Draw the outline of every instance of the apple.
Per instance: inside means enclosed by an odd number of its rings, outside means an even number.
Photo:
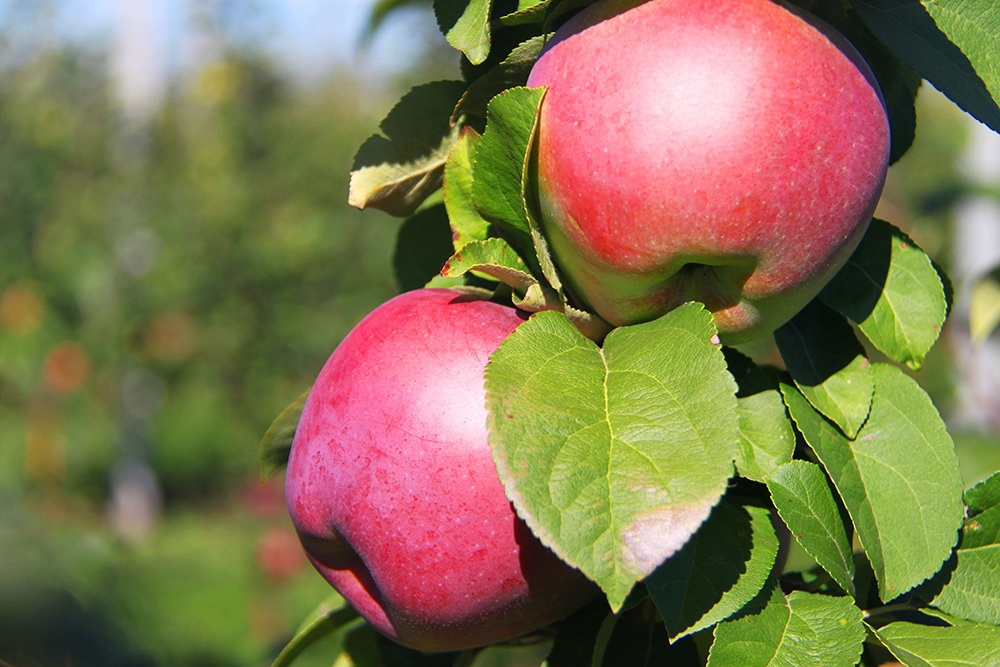
[[[882,189],[889,160],[890,136],[886,110],[877,82],[859,53],[829,25],[797,8],[769,0],[603,0],[578,13],[558,29],[531,70],[527,86],[548,88],[539,111],[536,151],[536,178],[541,226],[572,294],[614,326],[651,320],[688,300],[702,301],[714,315],[723,342],[736,344],[764,336],[780,326],[811,300],[845,262],[866,230]]]
[[[542,628],[567,615],[595,596],[597,588],[540,543],[516,514],[501,485],[488,441],[484,370],[490,354],[524,320],[520,311],[453,289],[422,289],[402,294],[376,308],[346,336],[320,372],[305,405],[294,438],[286,475],[286,504],[306,554],[319,573],[375,628],[399,643],[424,651],[448,651],[492,644]]]

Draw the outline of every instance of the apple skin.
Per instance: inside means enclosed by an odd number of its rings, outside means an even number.
[[[421,289],[403,294],[379,306],[355,327],[333,353],[319,375],[305,405],[295,435],[286,473],[286,505],[309,559],[322,576],[376,629],[399,643],[424,651],[448,651],[492,644],[539,629],[566,616],[598,594],[596,586],[542,545],[515,513],[499,479],[487,439],[484,370],[490,354],[524,320],[519,311],[452,289]]]
[[[889,123],[878,84],[858,52],[833,28],[802,11],[768,0],[603,0],[574,16],[556,32],[529,74],[528,87],[548,87],[540,109],[536,147],[538,196],[542,228],[573,295],[615,326],[651,320],[688,300],[702,301],[714,315],[723,343],[736,344],[764,336],[780,326],[811,300],[847,260],[867,228],[884,183],[890,148]]]

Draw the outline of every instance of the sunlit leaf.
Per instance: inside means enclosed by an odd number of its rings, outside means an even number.
[[[779,467],[767,477],[766,482],[777,512],[801,547],[823,567],[843,590],[853,595],[855,567],[851,546],[841,515],[825,475],[820,467],[807,461],[796,460]]]
[[[875,631],[879,639],[893,655],[907,667],[983,667],[1000,663],[1000,628],[988,625],[964,625],[953,627],[932,626],[906,622],[893,622]]]
[[[1000,542],[973,548],[961,549],[956,552],[954,570],[947,575],[948,580],[940,594],[930,599],[930,604],[952,615],[968,620],[1000,625]]]
[[[959,546],[959,551],[965,551],[1000,545],[1000,506],[994,506],[967,519],[963,529],[963,538]],[[1000,595],[1000,586],[995,586],[998,595]],[[998,576],[1000,576],[1000,570],[997,570]]]
[[[714,631],[714,640],[709,654],[708,667],[801,667],[807,665],[821,665],[825,667],[854,667],[860,659],[865,633],[861,612],[848,597],[837,597],[794,591],[786,599],[779,587],[775,586],[764,608],[754,613],[749,613],[719,624]]]
[[[479,64],[485,61],[490,51],[491,42],[490,27],[490,14],[493,0],[433,0],[434,11],[441,29],[450,45],[464,53],[472,64]]]
[[[478,147],[473,170],[473,202],[484,217],[500,225],[516,237],[515,246],[532,248],[531,233],[524,200],[524,185],[530,149],[534,134],[538,107],[544,93],[543,89],[513,88],[492,99],[488,107],[488,120],[486,130]]]
[[[473,202],[483,216],[507,231],[505,236],[532,267],[537,269],[558,297],[563,309],[572,320],[580,324],[580,329],[596,339],[610,328],[600,318],[571,308],[563,291],[560,278],[546,240],[533,216],[528,200],[529,166],[539,107],[544,95],[544,88],[529,89],[521,87],[506,90],[489,102],[487,127],[478,149],[473,172]]]
[[[739,409],[740,453],[737,459],[737,467],[741,475],[760,482],[777,467],[791,460],[795,445],[795,436],[781,396],[777,389],[769,389],[750,396],[738,397]]]
[[[506,491],[535,534],[561,557],[583,571],[603,588],[613,609],[620,608],[632,587],[683,546],[706,518],[726,488],[738,442],[735,384],[713,339],[715,328],[710,315],[700,304],[687,304],[652,322],[616,329],[607,336],[602,349],[581,334],[562,313],[538,312],[502,343],[487,365],[486,382],[491,442]]]
[[[888,602],[935,574],[952,550],[963,520],[964,509],[961,500],[962,483],[952,440],[932,403],[919,386],[896,367],[886,364],[872,365],[875,389],[869,418],[853,442],[812,407],[799,391],[788,385],[781,386],[793,420],[826,469],[850,515],[862,545],[874,570],[882,599]]]
[[[977,513],[966,520],[963,530],[962,539],[952,561],[927,587],[928,591],[937,591],[929,601],[932,605],[953,616],[971,621],[1000,625],[1000,504]]]
[[[456,142],[452,145],[445,164],[442,187],[444,203],[452,233],[451,242],[454,250],[458,250],[470,241],[486,239],[489,233],[490,224],[473,205],[473,165],[477,147],[481,137],[470,128],[465,128]]]
[[[974,485],[964,493],[964,500],[969,509],[969,516],[971,517],[993,507],[1000,505],[1000,472],[995,472],[988,478]]]
[[[457,277],[471,271],[478,271],[512,287],[522,295],[538,283],[538,279],[532,275],[523,260],[505,240],[498,238],[491,238],[483,241],[473,241],[466,244],[447,261],[442,269],[442,276]]]
[[[763,482],[766,475],[781,464],[791,461],[795,445],[795,435],[775,378],[756,365],[749,357],[731,348],[723,348],[729,370],[738,383],[738,395],[740,447],[736,462],[737,472],[745,478]]]
[[[917,369],[922,365],[925,356],[937,339],[946,316],[948,304],[940,275],[927,255],[899,230],[888,223],[875,219],[857,249],[844,267],[821,292],[820,299],[854,322],[875,347],[895,361]]]

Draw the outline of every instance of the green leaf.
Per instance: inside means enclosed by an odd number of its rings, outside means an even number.
[[[498,238],[491,238],[484,241],[473,241],[468,243],[448,259],[441,272],[445,277],[457,277],[473,271],[485,274],[512,287],[516,293],[522,296],[530,290],[537,287],[540,282],[530,272],[523,260],[505,240]]]
[[[736,468],[740,475],[748,479],[763,482],[765,477],[778,466],[792,460],[795,444],[795,434],[775,380],[746,356],[731,348],[723,348],[729,370],[739,384],[737,393],[739,416],[740,449],[736,459]]]
[[[543,23],[547,17],[554,0],[528,0],[524,2],[519,2],[519,6],[517,10],[500,17],[501,23],[505,26],[512,26],[529,24],[534,23]]]
[[[500,22],[505,26],[514,26],[530,24],[540,24],[547,27],[557,23],[561,17],[575,12],[593,3],[593,0],[519,0],[518,9],[515,11],[500,17]]]
[[[985,341],[1000,325],[1000,267],[977,279],[970,290],[970,301],[969,324],[972,339],[977,342]]]
[[[451,145],[457,140],[459,131],[447,121],[467,85],[459,81],[438,81],[415,87],[402,98],[381,123],[382,134],[372,136],[362,144],[355,157],[350,179],[349,204],[363,209],[370,206],[401,217],[412,214],[429,195],[440,187],[445,164]]]
[[[777,389],[770,389],[753,395],[738,398],[739,414],[740,449],[736,463],[739,473],[746,478],[761,482],[777,467],[792,460],[795,444],[795,435],[780,393]]]
[[[544,92],[542,88],[530,89],[521,87],[506,90],[489,102],[487,127],[478,149],[473,171],[473,201],[482,215],[506,231],[505,236],[533,268],[537,268],[557,296],[562,309],[587,335],[596,339],[602,338],[611,327],[595,315],[578,310],[569,305],[546,240],[527,200],[530,158],[537,122],[537,116]]]
[[[877,637],[893,655],[907,667],[981,667],[1000,664],[1000,627],[985,625],[964,625],[953,627],[930,626],[906,622],[895,622],[875,630]]]
[[[444,203],[452,232],[451,245],[456,251],[471,241],[487,239],[489,233],[490,223],[480,215],[473,203],[473,164],[480,137],[475,131],[468,127],[463,129],[458,139],[451,147],[444,169],[442,188]]]
[[[850,325],[839,315],[818,301],[813,301],[774,334],[778,347],[796,386],[816,409],[839,426],[852,439],[868,417],[874,387],[868,360]]]
[[[518,0],[518,4],[517,11],[522,11],[530,9],[546,3],[550,0]]]
[[[273,662],[271,667],[287,667],[310,646],[331,634],[338,631],[359,618],[359,614],[352,608],[347,605],[338,594],[321,603],[306,619],[289,642],[282,650]]]
[[[930,592],[940,589],[930,600],[932,605],[945,612],[962,619],[1000,625],[1000,506],[994,506],[968,518],[963,529],[962,539],[951,563],[927,587]]]
[[[260,446],[260,455],[261,477],[267,479],[286,467],[295,433],[304,406],[309,393],[308,389],[300,395],[275,418],[263,436]]]
[[[511,300],[514,306],[529,313],[547,310],[562,310],[563,306],[557,294],[528,272],[522,259],[506,242],[498,238],[492,238],[485,241],[469,243],[449,260],[442,271],[442,275],[447,277],[464,275],[470,272],[481,274],[505,284],[511,288]],[[575,322],[582,331],[587,331],[583,323]]]
[[[456,122],[461,116],[470,116],[478,118],[486,118],[488,102],[497,95],[510,88],[523,86],[533,65],[545,44],[547,35],[538,35],[516,46],[506,58],[483,75],[472,82],[453,112],[452,122]]]
[[[742,506],[724,499],[685,546],[656,570],[646,581],[647,590],[660,611],[671,641],[709,627],[733,615],[753,599],[769,580],[778,551],[778,542],[768,509],[748,505]]]
[[[405,220],[398,232],[392,261],[397,284],[402,292],[429,286],[441,286],[462,284],[461,280],[446,281],[440,276],[441,268],[451,255],[452,247],[452,235],[444,206],[439,204],[420,210]]]
[[[485,218],[501,226],[514,238],[514,245],[519,248],[532,249],[531,230],[525,205],[524,190],[528,160],[535,130],[538,109],[544,89],[513,88],[495,97],[488,105],[488,118],[486,130],[478,147],[473,170],[473,200],[477,208]]]
[[[954,570],[949,573],[947,582],[939,594],[929,601],[933,606],[947,613],[967,620],[1000,625],[1000,544],[995,544],[966,549],[960,549],[956,552]]]
[[[594,636],[590,662],[595,667],[603,665],[608,645],[620,619],[625,610],[621,608],[618,612],[607,615],[599,626]]]
[[[756,613],[749,613],[716,626],[707,667],[801,667],[807,665],[821,665],[825,667],[854,667],[860,658],[865,634],[861,611],[846,597],[837,597],[794,591],[786,598],[775,585],[765,607]]]
[[[875,54],[874,47],[865,50],[867,60],[871,64],[880,85],[887,108],[890,124],[890,165],[895,164],[912,146],[916,133],[916,110],[915,105],[916,97],[923,81],[922,77],[900,61],[884,48]]]
[[[915,369],[921,366],[925,356],[937,339],[946,316],[948,305],[940,275],[927,255],[899,230],[888,223],[875,219],[858,247],[846,265],[820,293],[821,300],[855,322],[875,347],[895,361]]]
[[[971,115],[1000,133],[1000,107],[995,100],[1000,99],[1000,61],[996,56],[997,36],[1000,32],[1000,8],[994,0],[966,0],[947,2],[932,0],[854,0],[854,6],[871,29],[898,57]]]
[[[793,419],[825,468],[850,515],[877,579],[881,598],[888,602],[933,575],[950,554],[963,519],[962,483],[952,441],[931,400],[913,380],[888,363],[872,365],[875,388],[869,419],[852,442],[818,412],[790,384],[781,387]]]
[[[820,467],[807,461],[796,460],[779,467],[767,477],[766,483],[777,512],[799,544],[833,579],[844,590],[853,596],[855,592],[854,585],[855,566],[850,542],[838,507],[825,475]]]
[[[1000,544],[1000,506],[994,506],[967,519],[963,529],[963,538],[958,551],[964,551],[986,547],[990,547]],[[996,592],[1000,595],[1000,588],[995,588]],[[998,576],[1000,576],[1000,570],[998,570]]]
[[[490,49],[490,16],[492,0],[433,0],[434,11],[441,29],[450,45],[463,53],[473,65],[478,65],[487,59]]]
[[[545,89],[530,89],[521,87],[506,90],[489,102],[487,127],[478,148],[473,170],[473,201],[482,215],[507,231],[506,236],[515,248],[530,264],[533,275],[538,270],[558,297],[557,304],[588,336],[599,339],[611,328],[598,317],[569,306],[545,238],[531,213],[526,194],[531,149],[536,127],[538,111]],[[554,307],[546,286],[540,284],[537,291],[526,296],[526,308],[537,309]]]
[[[991,476],[968,489],[964,494],[964,500],[969,509],[969,516],[971,517],[993,507],[1000,505],[1000,472],[995,472]]]
[[[593,340],[600,340],[608,331],[603,320],[588,312],[576,310],[566,305],[561,296],[531,272],[519,254],[503,239],[494,237],[481,241],[474,241],[465,245],[448,260],[441,271],[442,279],[454,279],[472,272],[484,275],[503,283],[511,288],[511,300],[516,307],[527,312],[538,312],[546,310],[562,311],[582,333]]]
[[[699,304],[689,303],[652,322],[615,329],[606,337],[603,349],[581,334],[561,312],[542,312],[533,316],[502,343],[485,368],[491,440],[500,475],[519,513],[547,546],[603,587],[613,610],[619,608],[634,585],[681,548],[704,521],[725,490],[738,442],[735,384],[713,339],[717,333],[709,313]]]

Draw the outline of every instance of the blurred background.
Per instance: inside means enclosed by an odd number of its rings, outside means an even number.
[[[271,420],[309,386],[334,345],[363,315],[397,291],[390,264],[399,220],[346,206],[352,154],[409,85],[457,76],[457,58],[444,46],[426,2],[393,13],[374,35],[364,36],[371,0],[0,0],[0,666],[266,666],[328,589],[304,562],[284,510],[280,476],[260,482],[257,445]],[[968,284],[1000,261],[1000,148],[993,136],[925,85],[919,99],[917,144],[893,169],[879,214],[905,230],[955,277],[956,311],[925,368],[916,374],[950,424],[969,484],[1000,467],[1000,371],[996,335],[974,343],[967,334]],[[302,664],[331,664],[328,654]]]

